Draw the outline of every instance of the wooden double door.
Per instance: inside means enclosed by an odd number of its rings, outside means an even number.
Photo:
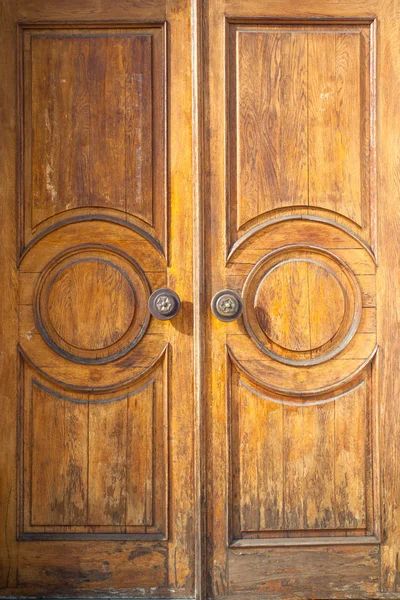
[[[0,284],[0,597],[73,597],[297,599],[400,598],[400,370],[400,203],[400,112],[400,0],[280,0],[19,0],[2,0],[1,109]]]

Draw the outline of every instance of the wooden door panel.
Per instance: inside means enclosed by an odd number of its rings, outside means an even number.
[[[260,387],[249,384],[245,377],[235,374],[232,378],[232,408],[229,414],[231,425],[230,449],[232,480],[232,544],[241,546],[249,539],[266,539],[284,538],[300,535],[309,537],[320,536],[333,536],[369,535],[373,530],[370,405],[369,383],[364,379],[345,392],[319,401],[284,400],[266,395]]]
[[[334,582],[337,588],[336,595],[353,598],[379,596],[379,581],[380,577],[379,550],[375,547],[365,547],[361,546],[329,548],[325,547],[291,548],[278,548],[271,552],[264,552],[257,549],[243,549],[240,554],[232,551],[229,558],[229,588],[232,594],[224,597],[240,597],[245,593],[247,598],[254,600],[265,594],[274,600],[282,597],[293,598],[293,588],[299,594],[313,598],[329,598],[329,582]],[[283,571],[287,574],[286,579],[276,575]],[[342,579],[337,583],[338,573]]]
[[[26,245],[39,231],[64,219],[87,213],[94,206],[97,214],[108,214],[127,221],[139,223],[165,246],[166,202],[166,55],[166,23],[123,25],[119,28],[97,24],[56,24],[51,25],[21,25],[21,105],[25,116],[20,130],[25,152],[21,177],[24,206],[22,240]]]
[[[166,217],[166,95],[165,23],[116,28],[112,26],[77,24],[20,26],[21,84],[19,101],[24,115],[19,136],[25,152],[21,164],[21,272],[30,276],[21,280],[20,333],[23,427],[19,450],[22,457],[19,539],[83,539],[111,535],[124,539],[167,539],[168,454],[165,434],[168,430],[168,400],[165,383],[168,340],[163,332],[152,332],[147,305],[152,289],[149,277],[156,275],[156,285],[166,285],[165,229]],[[47,436],[40,435],[43,421],[48,423]]]
[[[6,463],[1,462],[0,595],[65,597],[117,595],[128,596],[190,597],[194,594],[193,463],[193,413],[191,312],[193,263],[191,143],[192,89],[190,3],[146,2],[106,4],[88,1],[78,4],[21,2],[18,10],[10,1],[2,27],[6,32],[6,51],[14,63],[4,88],[18,145],[10,139],[7,172],[14,179],[13,193],[5,199],[4,210],[12,209],[5,219],[4,246],[14,275],[8,282],[7,310],[19,318],[12,333],[5,379],[7,422],[2,434]],[[151,318],[147,303],[152,292],[165,286],[174,290],[182,300],[182,309],[172,323]]]
[[[372,78],[375,61],[374,22],[335,20],[310,24],[295,20],[261,21],[240,18],[227,20],[228,129],[229,193],[231,211],[230,230],[233,241],[252,225],[259,223],[272,211],[281,211],[286,208],[313,207],[315,211],[311,212],[342,223],[352,221],[354,231],[363,232],[363,240],[370,242],[370,224],[375,192],[374,83]]]
[[[234,2],[221,0],[206,7],[209,27],[205,35],[207,92],[205,100],[206,211],[207,264],[211,274],[207,289],[211,298],[221,290],[231,290],[241,297],[244,313],[232,322],[217,321],[217,310],[209,324],[207,440],[208,444],[208,525],[215,544],[208,550],[209,591],[213,597],[284,598],[376,597],[384,586],[379,561],[385,542],[382,536],[380,428],[380,405],[377,318],[381,293],[377,285],[377,249],[376,98],[380,83],[376,76],[377,46],[377,18],[387,18],[372,2],[365,7],[343,2],[333,8],[327,3]]]
[[[6,75],[1,82],[4,177],[0,178],[0,243],[5,259],[1,270],[0,351],[0,597],[122,597],[274,598],[399,598],[399,476],[398,284],[400,280],[398,147],[398,0],[354,2],[243,0],[68,1],[6,0],[0,21],[5,49],[0,61]],[[226,288],[242,299],[244,313],[234,322],[222,322],[202,312],[203,301]],[[172,287],[182,298],[181,312],[171,323],[151,319],[146,306],[151,293],[161,287]]]
[[[88,393],[69,395],[51,387],[42,377],[39,382],[37,373],[29,368],[25,370],[24,426],[20,450],[23,461],[24,480],[21,489],[20,539],[98,539],[100,534],[117,534],[120,539],[167,539],[168,447],[166,437],[168,429],[168,400],[163,382],[166,376],[168,354],[164,353],[158,365],[136,386],[117,395],[101,397]],[[47,435],[43,437],[43,421],[45,422]]]

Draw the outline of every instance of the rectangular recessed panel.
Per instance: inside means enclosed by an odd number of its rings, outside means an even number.
[[[373,172],[373,158],[371,130],[372,113],[370,71],[371,40],[369,26],[309,25],[246,25],[230,24],[228,41],[228,150],[230,170],[228,182],[231,208],[231,235],[237,238],[237,232],[268,217],[272,211],[308,207],[322,211],[322,215],[335,220],[342,217],[369,239],[371,193],[370,177]]]
[[[167,481],[166,399],[162,367],[154,375],[154,379],[125,394],[97,399],[86,394],[56,390],[32,377],[30,369],[26,367],[25,395],[23,400],[24,424],[21,440],[21,467],[24,475],[20,481],[21,519],[20,528],[22,537],[33,538],[69,535],[83,537],[94,534],[128,536],[146,539],[165,539],[167,527],[166,513]]]
[[[324,598],[322,599],[377,597],[380,589],[380,550],[375,546],[346,546],[326,547],[319,545],[315,547],[287,547],[261,550],[260,548],[236,550],[230,549],[228,554],[230,598],[244,598],[254,600],[261,598]]]
[[[29,239],[36,230],[64,218],[85,213],[96,208],[123,219],[137,219],[160,239],[164,236],[166,183],[165,178],[165,99],[164,30],[162,26],[141,28],[137,26],[130,29],[88,30],[26,31],[23,38],[24,58],[21,68],[23,75],[20,96],[24,117],[20,134],[24,145],[24,158],[21,176],[24,205],[25,240]]]
[[[370,418],[369,386],[365,380],[345,393],[318,401],[295,399],[282,399],[271,397],[234,373],[232,379],[230,459],[232,479],[232,539],[327,535],[332,536],[355,535],[367,535],[373,519],[371,501]]]

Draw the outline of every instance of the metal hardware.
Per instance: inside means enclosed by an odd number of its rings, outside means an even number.
[[[215,317],[222,321],[227,322],[235,320],[243,313],[243,304],[240,296],[234,290],[222,290],[215,295],[211,303],[211,308]]]
[[[153,317],[159,320],[169,320],[175,317],[179,311],[181,304],[179,296],[174,291],[167,288],[160,288],[151,294],[148,303],[149,310]]]

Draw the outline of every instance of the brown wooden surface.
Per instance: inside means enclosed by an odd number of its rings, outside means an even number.
[[[24,140],[24,168],[20,170],[21,192],[25,201],[23,241],[28,242],[35,233],[65,217],[80,214],[91,207],[108,211],[123,219],[141,223],[149,233],[165,245],[166,211],[166,120],[165,87],[166,79],[165,26],[161,23],[146,27],[137,24],[125,29],[101,28],[101,23],[88,29],[57,26],[28,28],[22,25],[21,42],[24,59],[21,68],[21,103],[24,107],[24,119],[20,138]]]
[[[0,111],[3,135],[0,215],[2,256],[0,314],[0,597],[158,597],[310,599],[400,599],[398,503],[400,446],[398,354],[399,215],[399,122],[396,90],[399,86],[399,0],[330,1],[221,0],[81,1],[1,0],[2,72]],[[181,312],[171,323],[148,318],[147,301],[152,290],[169,286],[182,298]],[[213,295],[226,287],[242,295],[245,313],[236,322],[220,323],[207,309]]]
[[[83,4],[22,1],[15,12],[13,2],[2,2],[2,38],[8,58],[2,90],[2,119],[5,146],[1,149],[6,168],[2,178],[2,242],[4,266],[1,271],[4,299],[1,303],[2,375],[1,408],[6,415],[2,422],[0,533],[0,596],[136,596],[191,597],[194,593],[193,385],[192,381],[193,223],[192,194],[192,71],[190,47],[191,37],[191,2],[114,3],[112,7],[85,0]],[[182,310],[172,323],[150,319],[147,304],[150,293],[160,287],[172,287],[182,299]]]
[[[319,401],[289,403],[267,395],[257,388],[246,383],[245,379],[236,375],[232,380],[233,395],[230,416],[232,430],[230,439],[232,483],[232,510],[235,515],[236,530],[233,534],[235,538],[253,538],[258,535],[263,538],[278,536],[311,530],[314,536],[324,529],[330,536],[335,529],[347,530],[347,535],[357,535],[367,528],[367,503],[370,495],[371,469],[369,448],[371,444],[367,413],[368,387],[365,381],[359,383],[343,397],[331,402],[329,397]]]
[[[283,27],[253,22],[242,26],[239,22],[227,26],[227,76],[229,84],[228,133],[228,152],[230,167],[230,203],[232,212],[231,239],[238,237],[237,233],[262,220],[268,212],[293,207],[315,207],[320,212],[327,211],[328,218],[350,220],[366,232],[365,239],[369,238],[370,206],[367,198],[370,194],[369,172],[371,164],[371,129],[369,119],[369,103],[371,99],[371,83],[362,71],[368,72],[371,48],[367,27],[360,24],[357,28],[331,22],[327,36],[327,27],[321,23],[317,28],[306,23],[288,24]],[[250,18],[252,13],[244,13],[245,18]]]
[[[207,472],[208,595],[217,598],[361,598],[399,595],[395,511],[381,503],[381,498],[393,503],[397,490],[398,427],[392,404],[398,396],[396,368],[389,367],[382,348],[390,340],[391,351],[398,347],[397,323],[397,277],[389,290],[390,271],[397,272],[398,246],[393,228],[399,226],[394,210],[397,180],[394,174],[399,139],[392,130],[398,120],[394,113],[393,83],[398,80],[397,28],[389,29],[399,11],[397,2],[291,2],[220,0],[205,3],[204,64],[205,89],[204,190],[206,288],[208,297],[229,288],[243,296],[243,317],[227,324],[210,315],[206,330]],[[382,160],[389,172],[377,177],[377,162]],[[393,123],[383,116],[387,107]],[[390,145],[385,137],[390,127]],[[388,211],[391,221],[387,236]]]

